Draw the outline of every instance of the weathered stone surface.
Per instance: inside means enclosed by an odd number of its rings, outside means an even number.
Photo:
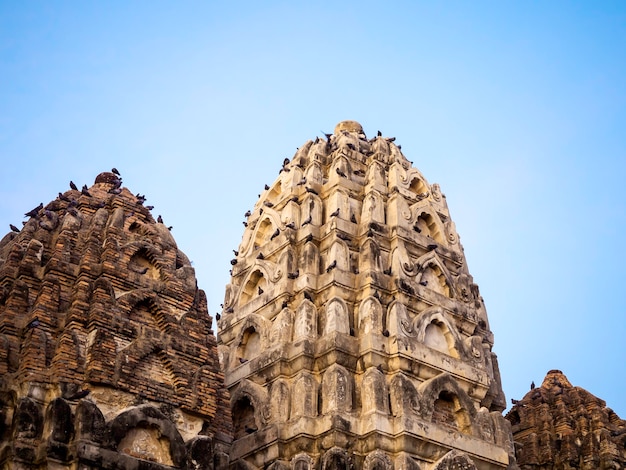
[[[572,469],[587,470],[622,469],[626,468],[626,421],[622,420],[610,409],[606,407],[606,403],[582,388],[573,386],[561,371],[553,370],[548,372],[540,387],[531,386],[531,390],[520,400],[516,402],[505,417],[511,422],[518,462],[522,470],[568,470]]]
[[[11,231],[0,243],[0,464],[1,468],[210,468],[226,468],[232,429],[229,406],[204,293],[197,288],[193,269],[165,226],[155,221],[139,195],[134,196],[113,173],[101,173],[91,188],[67,191],[47,205],[35,211],[19,234]]]
[[[505,403],[484,304],[468,270],[462,248],[439,185],[432,185],[410,164],[392,138],[380,136],[367,140],[359,123],[346,120],[336,126],[333,136],[304,143],[291,160],[285,160],[277,180],[267,187],[247,217],[243,238],[232,264],[232,277],[226,291],[219,327],[218,346],[231,396],[235,436],[230,458],[242,468],[260,468],[289,461],[294,469],[403,468],[515,468],[509,423],[501,416]]]

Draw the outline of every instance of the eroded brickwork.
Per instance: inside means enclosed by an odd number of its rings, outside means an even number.
[[[101,173],[92,187],[67,191],[44,207],[36,208],[20,233],[10,232],[0,243],[0,467],[5,468],[114,468],[225,468],[232,429],[229,406],[204,292],[197,288],[194,270],[165,225],[154,220],[141,195],[133,195],[114,173]]]
[[[516,402],[506,417],[511,423],[516,447],[517,460],[522,470],[616,470],[626,468],[626,421],[622,420],[610,409],[606,407],[606,403],[582,388],[573,386],[561,371],[551,370],[546,376],[540,387],[533,388],[520,400]]]

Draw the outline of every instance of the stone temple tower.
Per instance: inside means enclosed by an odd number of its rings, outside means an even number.
[[[290,160],[285,160],[277,180],[264,192],[249,215],[236,259],[232,259],[232,278],[228,285],[219,326],[218,350],[225,370],[225,383],[230,392],[234,431],[230,462],[242,468],[341,469],[516,469],[509,424],[501,415],[505,402],[484,303],[468,270],[462,248],[443,195],[436,184],[430,185],[390,139],[380,135],[368,141],[361,126],[352,120],[338,123],[332,136],[305,143]]]

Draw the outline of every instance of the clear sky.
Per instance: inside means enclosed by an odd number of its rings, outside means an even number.
[[[393,137],[430,183],[440,183],[466,252],[469,268],[485,299],[507,398],[522,398],[533,380],[539,384],[549,369],[561,369],[571,381],[605,400],[622,418],[626,418],[625,368],[626,360],[626,235],[626,3],[619,1],[334,2],[206,2],[123,1],[27,2],[0,0],[0,225],[20,224],[26,211],[68,189],[68,181],[91,185],[98,173],[118,167],[129,190],[142,193],[172,228],[178,244],[193,262],[200,287],[206,291],[212,316],[220,309],[232,254],[242,239],[244,212],[253,206],[265,183],[274,182],[284,158],[292,156],[297,147],[348,119],[360,121],[369,137],[379,131]]]

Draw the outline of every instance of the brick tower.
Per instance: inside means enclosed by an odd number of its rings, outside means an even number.
[[[31,217],[19,233],[11,232],[0,241],[0,467],[10,469],[133,469],[154,470],[227,468],[231,431],[230,413],[204,293],[197,288],[194,270],[165,225],[154,220],[140,195],[134,196],[114,173],[101,173],[92,187],[67,191],[46,206],[41,205],[27,214]]]
[[[232,261],[232,278],[228,285],[219,326],[218,348],[231,398],[234,432],[230,461],[241,468],[310,469],[496,469],[515,468],[509,423],[501,415],[505,402],[484,303],[468,271],[462,247],[438,184],[429,185],[389,137],[378,136],[367,140],[359,123],[346,121],[337,124],[333,135],[303,144],[291,161],[285,160],[277,180],[267,188],[249,214],[238,254]]]

